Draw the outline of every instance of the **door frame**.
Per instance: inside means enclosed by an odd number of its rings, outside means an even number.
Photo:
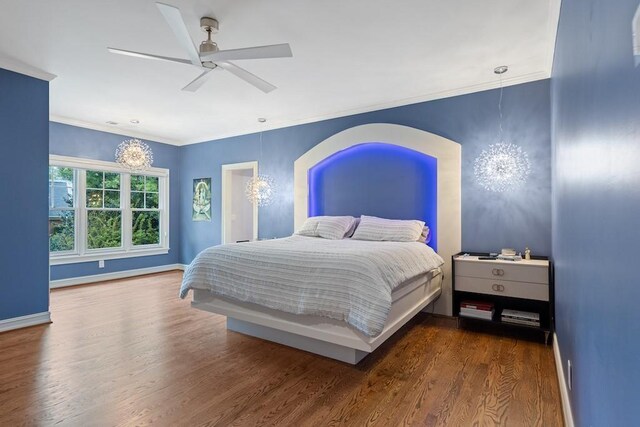
[[[226,222],[229,214],[227,211],[231,205],[230,201],[231,193],[230,189],[232,180],[230,179],[230,173],[235,170],[242,170],[251,169],[253,172],[253,177],[258,175],[258,161],[250,161],[246,162],[229,164],[225,164],[221,166],[221,192],[221,244],[234,243],[235,242],[227,242],[226,229]],[[258,240],[258,207],[256,203],[253,203],[253,240]]]

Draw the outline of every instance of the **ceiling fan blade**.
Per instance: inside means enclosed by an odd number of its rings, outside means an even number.
[[[207,54],[200,57],[204,61],[210,61],[215,62],[220,61],[273,58],[292,57],[293,55],[289,44],[279,44],[275,45],[271,45],[245,48],[224,50]]]
[[[194,92],[198,90],[205,82],[210,74],[211,70],[212,69],[208,69],[202,73],[181,90],[185,91]]]
[[[220,62],[216,64],[222,68],[230,72],[236,76],[257,88],[266,93],[273,91],[276,87],[246,70],[232,63],[228,62]]]
[[[179,9],[173,6],[158,2],[157,1],[156,5],[173,31],[179,42],[188,55],[193,65],[200,66],[202,65],[199,57],[199,53],[194,44],[189,33],[180,11]]]
[[[108,47],[107,50],[112,53],[129,56],[147,59],[167,61],[172,62],[185,64],[192,65],[191,61],[183,59],[163,56],[156,55],[132,51]]]

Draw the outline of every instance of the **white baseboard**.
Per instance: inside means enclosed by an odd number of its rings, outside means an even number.
[[[553,348],[556,367],[561,398],[565,427],[574,427],[573,414],[572,416],[571,404],[569,398],[568,387],[565,380],[563,365],[563,360],[561,356],[556,334],[554,332],[553,341]]]
[[[51,323],[50,311],[38,313],[23,316],[0,320],[0,332],[3,332],[16,329],[37,325],[47,323]]]
[[[51,289],[73,286],[117,279],[133,277],[143,275],[163,272],[175,270],[184,270],[186,265],[177,263],[175,264],[171,264],[153,267],[144,268],[120,271],[116,272],[76,277],[64,279],[52,280],[49,283]]]

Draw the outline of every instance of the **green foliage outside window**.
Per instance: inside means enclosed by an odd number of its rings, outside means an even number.
[[[54,252],[59,251],[70,251],[74,249],[75,245],[75,223],[74,218],[75,216],[73,211],[50,211],[49,216],[49,235],[50,251]]]
[[[87,212],[87,219],[88,223],[87,230],[87,237],[88,249],[94,249],[120,247],[122,240],[121,212],[116,210],[112,211],[104,210],[91,210]]]
[[[159,244],[160,240],[160,225],[159,212],[147,211],[135,211],[132,218],[133,226],[133,230],[132,241],[134,245]]]

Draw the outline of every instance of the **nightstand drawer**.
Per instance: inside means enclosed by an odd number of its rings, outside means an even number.
[[[510,297],[547,301],[549,300],[549,286],[545,284],[535,283],[517,282],[502,280],[475,278],[459,276],[456,273],[455,282],[455,287],[456,291],[461,291],[503,296]]]
[[[460,276],[478,278],[483,278],[493,280],[525,282],[543,284],[548,284],[549,280],[547,267],[534,266],[516,262],[512,264],[506,263],[500,263],[465,261],[460,261],[455,263],[455,272],[456,276]]]

